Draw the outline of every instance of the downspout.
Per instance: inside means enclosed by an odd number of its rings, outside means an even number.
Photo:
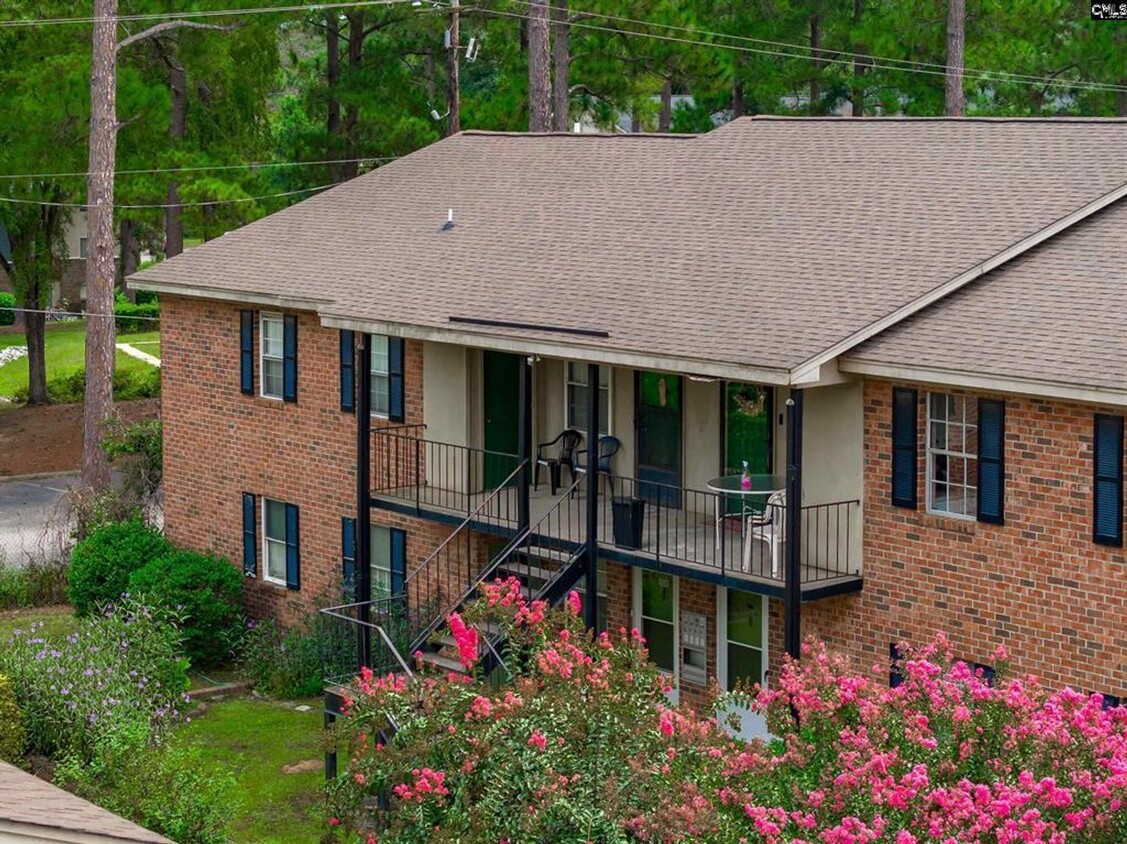
[[[356,405],[357,419],[356,467],[357,493],[356,541],[357,593],[354,598],[358,604],[360,667],[370,667],[371,657],[370,612],[371,590],[371,504],[370,476],[371,468],[371,334],[361,333],[356,383],[357,395]]]
[[[600,410],[599,364],[590,363],[587,368],[588,408],[586,470],[587,476],[586,541],[585,600],[584,614],[587,627],[592,630],[596,630],[598,617],[597,610],[598,519],[599,457],[598,443]]]

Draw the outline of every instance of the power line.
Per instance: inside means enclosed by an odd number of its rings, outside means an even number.
[[[167,12],[112,16],[106,18],[90,16],[85,17],[22,19],[0,21],[0,28],[61,25],[91,24],[111,20],[119,23],[201,18],[272,14],[291,12],[317,12],[325,10],[403,5],[407,4],[416,5],[419,0],[347,0],[347,2],[318,3],[307,5],[270,6],[240,9],[205,10],[187,10],[179,12]]]
[[[858,60],[864,61],[867,68],[914,73],[945,77],[950,66],[942,64],[885,58],[845,51],[819,49],[817,58],[813,54],[813,49],[807,45],[774,42],[684,27],[578,10],[573,11],[593,17],[714,37],[780,46],[787,49],[767,49],[711,42],[574,21],[568,23],[570,27],[677,43],[731,50],[739,52],[808,60],[815,58],[821,62],[851,66]],[[1110,92],[1127,92],[1127,86],[1098,82],[1068,80],[1057,77],[1047,77],[977,69],[962,69],[965,78],[991,82],[1010,81],[1018,84],[1066,87],[1077,87]],[[526,20],[530,19],[529,15],[492,9],[478,8],[484,14]],[[787,52],[788,48],[808,51],[802,54]],[[530,0],[512,0],[530,7]],[[888,64],[884,62],[896,62],[901,64]]]
[[[116,170],[115,175],[132,175],[186,172],[204,172],[267,168],[298,167],[354,163],[389,162],[401,156],[375,157],[326,160],[302,162],[251,162],[236,164]],[[69,172],[33,174],[0,174],[0,179],[9,180],[32,179],[48,179],[78,177],[88,177],[88,171],[73,171]]]
[[[336,186],[334,183],[258,196],[179,203],[141,204],[114,204],[113,208],[123,210],[157,209],[195,207],[244,203],[268,199],[280,198],[319,191]],[[92,207],[89,203],[56,202],[6,197],[0,196],[0,201],[5,203],[76,209],[86,209]]]
[[[0,312],[14,312],[40,314],[69,318],[73,317],[75,321],[86,318],[115,318],[120,315],[88,312],[72,312],[60,309],[28,309],[30,308],[0,306]],[[130,314],[121,316],[129,320],[159,322],[161,318],[135,315]]]

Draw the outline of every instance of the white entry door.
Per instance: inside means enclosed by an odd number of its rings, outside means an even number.
[[[719,683],[723,689],[731,689],[739,680],[766,685],[768,660],[767,600],[764,596],[722,587],[717,587],[717,670]],[[731,710],[740,722],[734,736],[747,740],[754,738],[770,739],[765,718],[746,707],[735,707]],[[717,712],[723,724],[727,720],[722,712]]]

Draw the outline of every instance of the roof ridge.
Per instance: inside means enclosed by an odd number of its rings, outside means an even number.
[[[799,122],[804,123],[816,122],[839,123],[846,125],[868,125],[884,123],[919,123],[936,122],[1001,124],[1010,123],[1025,123],[1068,124],[1086,123],[1105,124],[1127,124],[1127,117],[1059,116],[1054,117],[1044,116],[1017,117],[999,116],[979,116],[957,117],[940,115],[934,116],[910,116],[906,115],[872,116],[857,118],[842,116],[811,116],[755,114],[735,118],[726,125],[747,121]]]
[[[529,132],[509,130],[496,130],[468,129],[463,130],[453,137],[462,136],[486,136],[530,138],[557,137],[605,139],[612,138],[651,139],[656,140],[682,140],[698,138],[701,134],[689,133],[643,133],[623,132],[619,133],[605,132],[582,132],[578,133],[562,131],[534,132]]]

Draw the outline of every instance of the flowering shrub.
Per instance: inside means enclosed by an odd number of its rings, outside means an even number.
[[[100,736],[140,723],[158,735],[164,725],[174,717],[187,689],[186,661],[180,654],[180,634],[170,614],[143,606],[135,600],[125,599],[120,605],[108,607],[104,615],[83,619],[78,631],[60,640],[47,640],[41,633],[41,625],[16,631],[12,637],[0,643],[0,671],[11,679],[22,712],[29,746],[38,752],[59,757],[73,755],[84,760],[89,759]]]
[[[887,688],[888,666],[878,666],[875,677],[859,676],[820,646],[808,642],[802,662],[785,664],[777,689],[724,696],[717,706],[748,705],[765,712],[775,737],[771,744],[735,742],[714,720],[667,704],[661,677],[649,662],[637,630],[593,638],[583,630],[572,598],[564,611],[525,602],[515,582],[488,587],[481,601],[463,614],[466,629],[486,618],[510,633],[504,661],[516,679],[498,688],[480,678],[361,674],[352,691],[337,737],[350,751],[329,791],[334,825],[353,832],[361,842],[674,841],[922,844],[1112,842],[1127,841],[1127,709],[1103,710],[1100,699],[1067,690],[1049,694],[1029,678],[1002,678],[994,685],[953,659],[943,638],[917,652],[904,647],[903,684]],[[391,723],[397,728],[386,746],[374,738]]]

